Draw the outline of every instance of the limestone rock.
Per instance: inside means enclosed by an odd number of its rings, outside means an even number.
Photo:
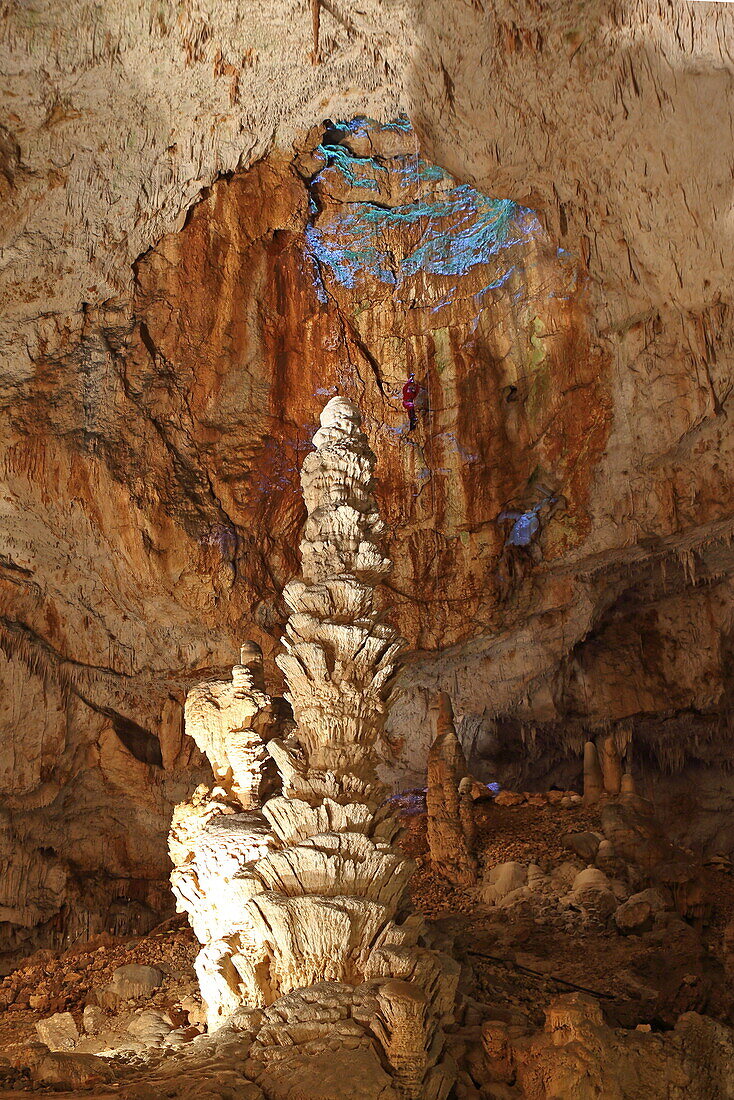
[[[665,1100],[673,1090],[697,1100],[729,1095],[734,1081],[731,1064],[734,1042],[729,1032],[716,1022],[690,1012],[680,1018],[674,1032],[657,1036],[648,1030],[616,1031],[606,1025],[598,1002],[584,993],[571,993],[555,998],[547,1009],[545,1029],[533,1037],[512,1036],[509,1029],[494,1026],[486,1032],[485,1053],[488,1067],[496,1070],[499,1080],[511,1079],[527,1100],[546,1100],[551,1096],[571,1100],[585,1100],[592,1096],[621,1100]]]
[[[666,896],[664,891],[656,888],[649,888],[630,896],[614,913],[614,921],[619,931],[623,934],[639,934],[652,928],[655,916],[667,909],[672,907],[672,898]]]
[[[37,1022],[36,1028],[40,1041],[46,1045],[51,1051],[62,1051],[73,1050],[80,1038],[79,1032],[73,1016],[69,1012],[57,1013],[52,1016]]]
[[[584,747],[583,769],[584,801],[588,806],[597,803],[604,791],[603,778],[596,745],[591,741],[587,741]]]
[[[605,874],[595,867],[588,867],[575,876],[569,897],[575,905],[580,906],[592,921],[605,923],[607,919],[618,907],[617,899],[611,888],[611,883]]]
[[[107,1024],[107,1017],[103,1009],[97,1005],[89,1004],[83,1009],[82,1019],[84,1030],[87,1035],[95,1035],[104,1030]]]
[[[616,796],[620,793],[622,778],[622,765],[621,758],[617,743],[617,738],[613,733],[599,738],[597,743],[598,755],[602,776],[604,793],[611,796]]]
[[[711,754],[709,714],[722,689],[720,651],[726,632],[717,609],[730,603],[731,440],[723,429],[729,397],[726,356],[708,354],[731,341],[729,237],[721,231],[718,194],[728,178],[729,9],[632,3],[619,21],[587,12],[572,29],[555,7],[426,4],[417,31],[413,6],[368,4],[356,32],[333,18],[325,65],[311,65],[311,20],[280,0],[240,21],[218,0],[200,14],[149,20],[138,3],[115,0],[94,23],[75,6],[53,5],[29,23],[23,4],[10,7],[2,70],[14,75],[14,115],[2,133],[4,357],[3,400],[5,626],[3,763],[23,762],[12,805],[14,869],[2,903],[24,944],[71,900],[75,919],[105,922],[113,880],[166,878],[164,829],[200,761],[183,739],[179,710],[194,669],[227,664],[243,617],[275,635],[275,598],[295,561],[295,460],[322,390],[341,383],[362,397],[379,443],[399,567],[397,613],[430,689],[457,676],[457,707],[478,720],[490,703],[513,746],[519,720],[541,730],[532,757],[539,771],[577,714],[586,728],[634,713],[652,751],[684,768],[697,737]],[[380,158],[390,183],[361,192],[392,204],[405,174],[428,206],[445,195],[403,151],[411,142],[466,183],[537,209],[549,236],[503,291],[478,263],[446,303],[445,283],[423,270],[403,289],[338,286],[322,304],[304,266],[309,195],[281,150],[295,142],[322,180],[320,211],[336,225],[357,190],[316,148],[299,139],[347,90],[357,89],[358,112],[386,119],[404,108],[416,125],[350,135],[355,149]],[[522,493],[536,466],[558,472],[570,505],[562,530],[543,529],[543,589],[493,618],[492,584],[501,541],[494,520],[507,499]],[[433,406],[423,466],[402,443],[391,391],[408,363],[425,362]],[[423,765],[427,745],[419,687],[394,716],[412,771]],[[96,871],[111,876],[95,898],[74,896],[69,857],[92,884]],[[560,248],[579,290],[566,297],[555,279]],[[475,378],[477,357],[463,354],[476,332],[476,352],[498,367]],[[20,837],[28,827],[33,843],[58,852],[32,861]],[[659,102],[670,104],[676,140],[655,119]],[[651,646],[662,656],[654,674],[637,656]],[[70,760],[92,759],[81,790]],[[714,89],[705,119],[699,110],[702,81]],[[287,286],[288,314],[269,305]],[[445,125],[447,86],[458,123]],[[155,912],[161,903],[152,884],[145,903]],[[394,301],[411,302],[402,323]],[[552,298],[539,294],[554,271]]]
[[[154,1047],[160,1045],[163,1041],[173,1030],[173,1024],[168,1014],[157,1010],[149,1009],[136,1015],[127,1027],[127,1031],[147,1047]]]
[[[259,1079],[273,1100],[399,1100],[402,1094],[390,1085],[390,1078],[383,1068],[377,1055],[373,1050],[348,1050],[319,1053],[292,1051]]]
[[[338,1094],[365,1097],[445,1100],[455,1079],[455,1066],[444,1050],[444,1027],[451,1023],[460,970],[451,960],[428,948],[423,920],[411,911],[408,884],[414,865],[393,844],[398,828],[377,775],[377,748],[401,643],[376,600],[375,587],[391,568],[382,548],[385,533],[372,494],[374,461],[356,407],[339,396],[328,403],[301,472],[307,515],[301,546],[303,579],[289,582],[283,595],[291,611],[278,663],[286,676],[296,729],[263,741],[280,774],[283,791],[255,808],[261,759],[250,753],[236,779],[232,734],[252,727],[267,705],[262,679],[235,669],[233,692],[222,690],[215,708],[209,684],[195,691],[185,712],[212,764],[221,788],[199,791],[175,812],[169,843],[174,868],[171,878],[180,908],[186,911],[202,947],[195,964],[210,1030],[222,1033],[244,1020],[252,1039],[248,1059],[268,1096],[312,1100]],[[456,769],[451,778],[453,821],[461,829]],[[159,1020],[152,1029],[140,1022],[146,1042],[158,1042]]]
[[[637,895],[630,898],[617,908],[614,914],[614,921],[618,931],[624,935],[633,934],[640,934],[652,928],[653,922],[653,912],[651,904]]]
[[[210,761],[215,777],[227,794],[232,795],[243,808],[248,809],[261,805],[265,794],[267,754],[265,741],[275,733],[276,721],[269,696],[264,693],[262,649],[255,643],[249,640],[241,648],[241,663],[232,668],[232,680],[223,682],[213,681],[198,685],[187,696],[185,715],[186,730]]]
[[[508,895],[525,886],[527,879],[527,868],[516,862],[510,861],[486,870],[482,886],[481,896],[483,901],[488,904],[496,904]]]
[[[599,838],[595,833],[589,832],[577,833],[567,834],[562,838],[564,846],[573,852],[586,863],[591,863],[595,860],[600,844]]]
[[[636,866],[646,879],[658,887],[672,892],[676,907],[681,915],[702,916],[708,908],[706,875],[700,861],[671,842],[649,803],[637,796],[628,796],[602,806],[601,817],[602,828],[606,836],[614,845],[616,852],[628,862]]]
[[[16,1059],[17,1064],[29,1067],[33,1083],[40,1086],[52,1086],[73,1090],[98,1086],[114,1080],[114,1072],[104,1060],[91,1054],[52,1052],[46,1045],[38,1043],[23,1047]]]
[[[150,996],[162,983],[163,977],[161,971],[154,967],[141,964],[127,964],[114,970],[110,984],[104,990],[105,996],[114,1005],[115,1001],[120,1000],[137,999]]]

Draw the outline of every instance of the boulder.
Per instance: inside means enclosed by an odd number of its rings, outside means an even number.
[[[80,1037],[75,1021],[69,1012],[55,1013],[55,1014],[36,1023],[36,1030],[40,1040],[52,1051],[68,1051],[74,1048]]]
[[[496,901],[496,905],[500,908],[509,908],[528,899],[532,894],[532,890],[525,885],[514,890],[500,898]]]
[[[600,842],[599,838],[594,832],[588,832],[572,833],[565,834],[562,838],[562,842],[564,846],[573,852],[586,863],[592,863],[595,859],[600,846]]]
[[[638,900],[647,902],[651,907],[654,914],[673,908],[673,899],[669,892],[663,888],[651,887],[631,896],[630,901]]]
[[[648,931],[652,928],[656,915],[672,907],[672,899],[666,895],[666,891],[658,888],[649,888],[631,896],[615,911],[614,920],[618,930],[622,934],[640,934]]]
[[[566,861],[552,869],[550,877],[551,882],[561,893],[571,887],[576,877],[582,869],[577,862]]]
[[[161,971],[154,967],[140,964],[129,964],[117,968],[113,973],[111,983],[104,989],[105,999],[109,1001],[135,999],[149,996],[162,985],[163,977]]]
[[[483,901],[488,904],[496,904],[509,894],[525,886],[527,881],[527,869],[520,863],[510,861],[491,868],[485,875],[481,890],[481,896]]]
[[[173,1030],[173,1024],[167,1013],[155,1010],[145,1010],[134,1017],[127,1027],[128,1032],[143,1043],[147,1047],[159,1046],[163,1041]]]
[[[97,1005],[88,1004],[84,1007],[82,1018],[82,1022],[84,1030],[88,1035],[94,1035],[105,1029],[107,1025],[107,1018],[103,1009]]]
[[[577,892],[590,889],[594,889],[598,890],[603,889],[607,890],[611,887],[609,880],[605,874],[597,868],[589,866],[577,874],[574,879],[572,885],[573,892]]]
[[[568,898],[572,904],[581,907],[590,921],[604,923],[618,907],[618,901],[605,874],[595,867],[588,867],[574,878],[572,890]]]
[[[543,872],[542,868],[536,864],[529,864],[527,868],[527,885],[530,890],[541,890],[549,885],[551,881],[550,876]]]
[[[652,907],[648,902],[637,895],[629,899],[618,907],[614,914],[614,921],[618,931],[623,935],[634,934],[640,934],[651,929],[654,917]]]
[[[49,1085],[74,1091],[112,1081],[114,1077],[114,1073],[105,1061],[93,1055],[61,1052],[53,1052],[43,1043],[34,1043],[20,1049],[14,1060],[17,1067],[27,1066],[30,1071],[31,1080],[34,1085]]]
[[[293,1052],[268,1067],[259,1082],[271,1100],[399,1100],[399,1094],[393,1087],[374,1050],[337,1050],[313,1054],[293,1048]]]

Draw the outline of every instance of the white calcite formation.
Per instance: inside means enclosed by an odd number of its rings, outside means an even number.
[[[210,759],[221,787],[211,792],[200,790],[191,802],[177,809],[171,834],[174,891],[203,946],[196,964],[211,1031],[228,1021],[251,1033],[250,1057],[269,1096],[286,1096],[296,1080],[302,1096],[323,1096],[324,1072],[359,1076],[362,1097],[443,1100],[455,1079],[452,1061],[443,1055],[443,1029],[452,1021],[459,966],[432,946],[427,928],[410,906],[407,889],[414,866],[393,844],[398,828],[376,774],[377,747],[401,641],[376,602],[376,587],[392,566],[380,548],[384,530],[372,494],[374,457],[361,430],[359,411],[339,396],[327,404],[301,475],[308,516],[301,545],[303,576],[286,587],[284,596],[291,611],[279,664],[287,680],[297,730],[285,738],[271,737],[265,746],[281,772],[282,792],[253,810],[253,793],[259,789],[264,741],[256,743],[258,723],[270,706],[261,684],[236,670],[235,685],[202,685],[188,698],[187,727]]]

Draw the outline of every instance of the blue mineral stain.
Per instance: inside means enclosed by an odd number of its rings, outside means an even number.
[[[324,300],[323,274],[326,269],[339,284],[352,289],[362,273],[397,287],[417,273],[460,278],[477,265],[493,262],[493,277],[476,295],[478,302],[489,292],[505,285],[514,269],[509,256],[505,265],[501,255],[512,246],[522,243],[541,229],[535,214],[511,200],[490,198],[468,185],[451,186],[451,177],[439,166],[428,164],[417,156],[390,157],[401,188],[446,182],[447,189],[438,195],[391,207],[381,204],[366,193],[363,201],[344,202],[342,217],[321,227],[316,225],[317,205],[311,200],[306,245],[319,275],[315,278],[319,300]],[[384,179],[389,169],[372,157],[356,156],[340,144],[321,144],[318,149],[327,162],[324,171],[339,171],[350,188],[380,193],[380,176]],[[371,128],[390,129],[407,134],[412,131],[407,119],[400,118],[385,126],[364,118],[337,123],[339,129],[368,137]],[[388,242],[395,239],[395,229],[409,229],[417,243],[398,258],[388,249]]]
[[[352,187],[363,188],[380,192],[376,174],[378,171],[387,172],[387,168],[370,158],[357,157],[344,147],[340,145],[319,145],[318,150],[326,159],[328,168],[336,167]],[[358,173],[362,169],[375,175],[363,175]]]

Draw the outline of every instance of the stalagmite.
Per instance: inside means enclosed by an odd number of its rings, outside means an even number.
[[[473,791],[474,793],[475,782],[471,776],[464,776],[459,784],[459,816],[468,851],[474,856],[476,851],[476,824]]]
[[[261,788],[266,772],[268,757],[265,744],[274,724],[270,698],[264,692],[262,651],[256,643],[248,641],[241,648],[241,663],[233,667],[231,681],[211,681],[200,684],[189,693],[185,709],[186,730],[209,760],[216,779],[227,794],[233,797],[242,808],[249,809],[260,805],[264,792]]]
[[[597,743],[597,750],[602,776],[604,792],[609,795],[615,796],[619,794],[620,790],[622,774],[622,765],[615,734],[609,734],[598,738]]]
[[[622,775],[621,784],[621,794],[624,796],[634,796],[636,793],[636,788],[634,778],[632,773],[628,771]]]
[[[401,641],[376,600],[376,586],[392,566],[381,550],[383,529],[372,494],[374,457],[360,428],[360,413],[349,401],[336,397],[327,404],[301,475],[308,515],[301,544],[302,578],[287,585],[283,595],[291,611],[278,663],[286,678],[297,729],[292,734],[267,739],[267,750],[280,771],[283,792],[252,810],[256,780],[248,783],[237,767],[237,733],[252,732],[271,704],[258,677],[262,658],[244,651],[233,688],[202,686],[193,692],[186,709],[187,725],[209,758],[223,789],[203,792],[176,813],[170,839],[174,890],[202,945],[196,965],[211,1030],[238,1015],[240,1028],[252,1031],[250,1057],[268,1094],[281,1095],[294,1079],[304,1100],[321,1096],[312,1059],[327,1054],[331,1064],[359,1076],[364,1099],[393,1096],[413,1100],[444,1100],[452,1086],[456,1070],[444,1052],[443,1029],[452,1023],[458,978],[458,964],[432,947],[429,931],[411,906],[407,889],[414,866],[392,843],[400,827],[385,804],[386,791],[376,775],[377,750]],[[218,725],[209,707],[211,694],[230,703]],[[252,753],[251,768],[257,776],[260,760]],[[459,811],[454,777],[454,810]]]
[[[428,842],[433,868],[456,884],[475,885],[477,875],[477,864],[471,846],[473,838],[473,819],[470,808],[460,796],[459,784],[466,776],[466,761],[455,730],[451,701],[447,693],[439,692],[436,706],[436,736],[429,753],[428,763],[427,790]]]
[[[586,741],[584,748],[583,775],[583,790],[584,802],[588,805],[595,804],[604,792],[603,778],[596,746],[593,741]]]

